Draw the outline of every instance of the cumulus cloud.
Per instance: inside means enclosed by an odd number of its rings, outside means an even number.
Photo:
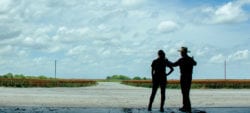
[[[179,25],[173,21],[169,20],[167,21],[162,21],[162,22],[158,24],[157,29],[158,31],[162,33],[166,33],[176,31],[179,27]]]
[[[207,18],[204,19],[206,23],[216,24],[233,23],[243,22],[248,20],[249,18],[249,16],[245,10],[244,12],[243,6],[247,5],[250,3],[248,2],[243,2],[244,0],[240,1],[237,1],[229,2],[221,6],[217,7],[206,7],[201,10],[204,13],[208,15]]]
[[[230,61],[231,62],[240,61],[244,61],[249,59],[250,51],[246,49],[247,50],[239,50],[234,53],[230,54],[227,56],[220,54],[212,56],[209,61],[212,63],[221,63],[225,61],[226,60]]]
[[[87,50],[86,46],[85,46],[79,45],[81,46],[77,46],[71,49],[67,52],[67,55],[74,56],[78,55],[85,54],[86,49]]]
[[[234,61],[247,60],[249,58],[250,52],[249,50],[240,50],[228,56],[228,58],[230,61]]]
[[[11,28],[8,26],[1,26],[0,24],[0,32],[1,30],[0,35],[0,39],[5,40],[6,39],[10,39],[18,37],[21,33],[21,30],[19,30],[15,28]]]
[[[221,54],[216,55],[213,56],[208,60],[212,63],[223,63],[224,62],[226,57],[223,55]]]
[[[220,23],[235,22],[239,22],[246,21],[248,18],[244,11],[240,8],[242,7],[238,5],[233,6],[235,5],[231,2],[230,2],[225,5],[217,9],[214,13],[214,22],[216,23]]]
[[[189,24],[189,22],[182,13],[175,13],[181,10],[179,5],[174,2],[169,11],[169,7],[161,7],[165,2],[142,0],[85,0],[30,0],[17,1],[9,0],[0,0],[0,55],[1,59],[0,64],[6,65],[6,67],[0,67],[1,72],[12,71],[13,68],[25,74],[31,72],[36,74],[36,72],[49,74],[48,67],[43,65],[48,65],[56,59],[60,62],[61,68],[61,73],[71,75],[80,75],[84,74],[93,75],[108,75],[115,72],[119,73],[130,74],[147,75],[151,61],[156,57],[158,49],[165,49],[167,56],[171,59],[179,58],[179,53],[176,51],[182,46],[186,45],[197,55],[207,60],[207,54],[214,52],[210,48],[192,49],[201,47],[196,47],[199,40],[188,34],[196,35],[196,33],[179,30],[183,24]],[[219,7],[211,7],[206,9],[203,13],[212,16],[207,20],[211,20],[215,23],[234,22],[246,21],[244,19],[235,21],[236,17],[245,17],[245,12],[242,7],[248,3],[244,2],[240,3],[231,2]],[[235,53],[230,56],[231,60],[235,60],[246,59],[249,53],[244,50]],[[210,60],[213,62],[224,61],[224,53],[213,56]],[[195,31],[200,28],[194,25],[191,29]],[[197,39],[197,43],[185,43]],[[33,67],[32,71],[26,67]],[[102,66],[103,70],[96,70],[101,68]]]
[[[10,6],[12,2],[12,0],[1,0],[0,3],[1,7],[0,8],[0,12],[4,12],[9,10],[9,8],[12,8]]]
[[[53,36],[53,39],[56,41],[67,42],[67,43],[79,41],[83,39],[84,37],[85,39],[88,32],[89,31],[91,30],[87,27],[86,28],[84,27],[80,28],[82,27],[78,28],[69,28],[62,26],[64,27],[59,27],[57,31],[55,36]]]
[[[138,5],[144,2],[146,0],[122,0],[122,4],[126,6],[133,6]]]

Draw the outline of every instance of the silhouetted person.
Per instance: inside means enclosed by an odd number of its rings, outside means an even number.
[[[151,111],[152,109],[152,104],[154,100],[158,87],[160,86],[161,90],[161,100],[160,111],[163,112],[164,112],[165,95],[166,84],[167,78],[166,76],[167,76],[173,72],[173,67],[171,66],[169,61],[165,57],[165,52],[164,54],[163,50],[159,50],[158,53],[158,58],[153,61],[151,66],[152,68],[151,74],[152,76],[152,92],[151,94],[149,103],[148,107],[148,111]],[[170,71],[166,74],[166,67],[170,68]]]
[[[172,66],[179,66],[180,70],[180,75],[181,73],[180,80],[181,88],[183,99],[183,107],[179,109],[180,111],[187,112],[191,112],[191,104],[189,95],[191,86],[192,78],[193,66],[195,66],[197,64],[195,60],[186,53],[190,52],[187,47],[181,47],[181,51],[180,49],[179,51],[181,55],[183,57],[179,59],[179,60],[172,64]]]

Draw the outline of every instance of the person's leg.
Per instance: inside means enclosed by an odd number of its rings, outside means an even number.
[[[191,82],[191,80],[188,80],[186,86],[187,90],[186,88],[185,94],[186,92],[186,96],[185,99],[186,97],[186,101],[185,105],[188,110],[191,110],[191,107],[190,96]]]
[[[182,97],[182,104],[183,104],[182,108],[186,107],[185,106],[185,100],[186,102],[185,97],[185,85],[183,80],[181,79],[180,83],[181,87]]]
[[[187,111],[191,111],[191,106],[190,99],[189,95],[191,86],[191,80],[190,80],[186,78],[182,78],[181,83],[181,88],[183,99],[183,106],[181,110]]]
[[[159,83],[155,82],[157,83],[153,83],[152,86],[152,90],[149,103],[148,108],[149,111],[151,111],[153,102],[158,88],[159,87]]]
[[[160,85],[161,89],[161,100],[160,111],[163,112],[164,112],[165,96],[166,84],[166,80],[160,83],[162,84]]]

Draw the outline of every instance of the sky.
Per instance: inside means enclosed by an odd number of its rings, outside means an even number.
[[[54,76],[54,67],[55,59],[57,62],[57,78],[105,78],[112,75],[126,75],[131,77],[138,76],[150,78],[151,64],[153,60],[157,58],[157,51],[161,49],[165,51],[167,57],[170,61],[174,62],[178,60],[180,56],[177,50],[182,46],[186,46],[192,52],[188,54],[194,57],[198,64],[194,69],[193,77],[196,79],[217,79],[224,78],[224,61],[227,60],[227,78],[250,79],[250,0],[146,0],[0,0],[0,74],[4,74],[9,72],[17,74]],[[175,72],[168,77],[170,79],[179,79],[179,69],[175,68]]]

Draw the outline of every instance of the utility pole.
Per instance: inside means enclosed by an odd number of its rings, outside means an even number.
[[[57,66],[56,62],[57,63],[56,59],[55,61],[55,78],[56,80],[56,75],[57,69],[56,71]]]
[[[226,65],[226,59],[224,62],[224,78],[226,81],[226,77],[227,71],[226,73],[227,69],[226,71],[227,65],[226,67],[227,63]]]

